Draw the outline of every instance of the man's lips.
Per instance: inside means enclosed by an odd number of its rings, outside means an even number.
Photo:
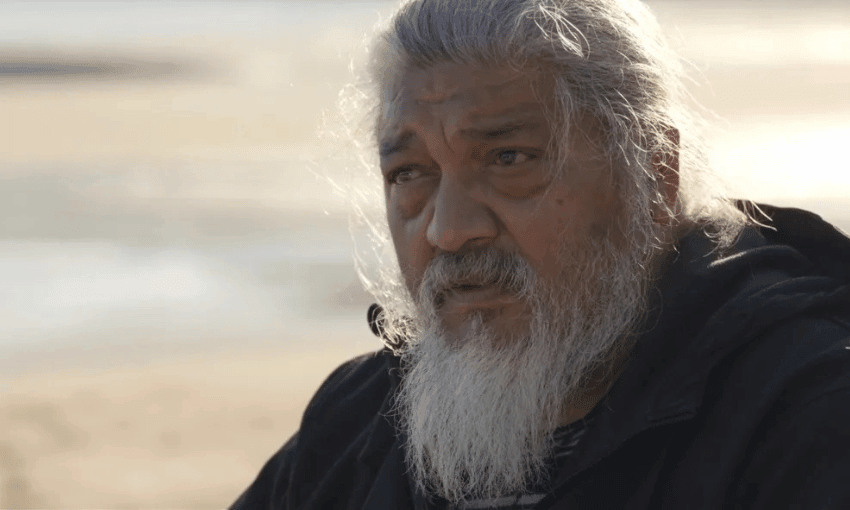
[[[506,292],[500,287],[492,285],[457,285],[441,294],[440,307],[444,312],[451,313],[462,313],[477,309],[484,309],[501,308],[516,303],[516,298]]]

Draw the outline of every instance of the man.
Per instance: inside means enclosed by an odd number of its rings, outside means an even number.
[[[383,351],[347,362],[330,376],[307,407],[299,432],[271,459],[233,508],[505,509],[512,508],[850,508],[850,240],[809,212],[731,203],[715,193],[683,103],[677,71],[648,12],[639,3],[622,0],[415,0],[405,3],[376,43],[372,65],[376,102],[375,138],[384,185],[387,224],[399,265],[376,287],[385,307],[370,310],[370,323],[389,345]]]

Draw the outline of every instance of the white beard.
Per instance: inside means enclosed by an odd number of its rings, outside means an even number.
[[[582,248],[566,248],[561,260],[570,261],[557,282],[542,282],[523,259],[492,250],[434,258],[420,285],[417,307],[421,315],[417,328],[419,335],[402,351],[403,383],[396,401],[396,410],[406,439],[407,464],[419,489],[454,503],[477,498],[493,498],[525,491],[544,474],[545,463],[552,450],[551,432],[557,427],[563,411],[580,398],[591,373],[610,368],[610,361],[631,346],[631,332],[645,309],[646,251],[616,249],[606,235],[604,240],[588,241]],[[509,281],[497,283],[524,301],[532,312],[527,334],[510,338],[492,330],[480,313],[471,315],[465,330],[471,332],[462,339],[450,338],[444,331],[438,310],[440,292],[460,282],[493,283],[494,275],[510,273]]]

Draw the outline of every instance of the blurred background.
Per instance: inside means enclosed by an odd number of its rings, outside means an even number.
[[[392,11],[393,2],[315,1],[227,2],[0,2],[0,508],[221,508],[230,504],[295,428],[306,401],[331,368],[352,355],[381,347],[364,321],[369,298],[361,289],[353,268],[345,202],[314,174],[329,148],[318,142],[315,129],[362,56],[362,42],[377,21]],[[850,5],[842,1],[742,1],[682,0],[649,2],[673,43],[690,64],[693,95],[711,112],[713,155],[719,171],[728,177],[734,196],[812,210],[850,232],[850,169],[845,152],[850,134]]]

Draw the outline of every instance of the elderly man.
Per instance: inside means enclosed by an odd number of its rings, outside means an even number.
[[[311,401],[297,434],[271,459],[233,508],[340,509],[391,509],[850,508],[850,240],[811,213],[727,201],[715,192],[685,108],[676,67],[644,6],[629,0],[414,0],[405,3],[375,45],[371,70],[376,100],[375,138],[384,184],[387,223],[399,265],[378,288],[384,309],[373,307],[369,320],[388,345],[383,351],[351,360],[333,373]]]

